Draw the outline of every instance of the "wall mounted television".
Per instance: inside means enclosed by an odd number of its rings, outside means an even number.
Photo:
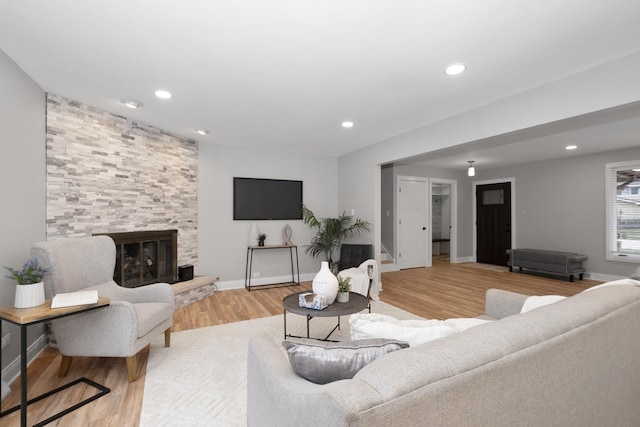
[[[303,181],[271,179],[251,178],[233,177],[233,220],[291,220],[302,219],[303,187]]]

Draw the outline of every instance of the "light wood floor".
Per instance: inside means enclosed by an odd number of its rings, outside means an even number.
[[[484,313],[484,292],[490,288],[499,288],[531,295],[559,294],[569,296],[600,282],[585,280],[572,283],[561,279],[506,272],[506,268],[485,267],[473,263],[453,264],[435,260],[432,268],[420,268],[382,274],[383,288],[381,300],[426,318],[443,319],[457,317],[471,317]],[[52,426],[138,426],[143,396],[148,348],[139,353],[138,380],[132,384],[128,383],[124,359],[106,358],[74,358],[68,378],[60,379],[56,376],[61,357],[56,349],[46,349],[28,368],[29,396],[35,396],[82,376],[111,388],[111,393],[49,425]],[[297,287],[267,289],[248,292],[244,289],[221,291],[206,299],[176,310],[174,318],[173,332],[275,315],[282,313],[281,301],[287,294],[310,288],[310,283],[306,282]],[[28,419],[31,425],[95,393],[92,388],[84,385],[79,385],[28,407]],[[19,380],[11,384],[12,393],[2,403],[2,409],[19,403]],[[19,426],[18,412],[0,419],[0,426]]]

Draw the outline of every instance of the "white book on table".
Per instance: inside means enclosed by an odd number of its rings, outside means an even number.
[[[59,308],[80,305],[94,304],[98,302],[98,290],[90,290],[88,291],[82,291],[66,293],[60,293],[55,295],[52,300],[51,308]]]

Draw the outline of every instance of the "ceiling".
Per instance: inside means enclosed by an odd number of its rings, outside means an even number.
[[[47,92],[67,97],[205,144],[337,156],[640,51],[640,2],[636,0],[429,0],[322,0],[206,0],[157,1],[119,0],[92,2],[80,0],[18,0],[0,2],[0,48]],[[599,124],[581,123],[555,124],[485,141],[434,154],[440,166],[463,167],[467,161],[503,163],[567,155],[562,140],[581,141],[576,154],[638,145],[640,114]],[[444,68],[454,62],[467,64],[467,72],[456,76],[445,75]],[[143,108],[131,110],[120,102],[123,98],[144,102]],[[172,91],[173,99],[163,100],[153,96],[157,88]],[[350,130],[340,127],[345,119],[356,123]],[[194,129],[210,129],[209,135],[199,136]],[[512,147],[494,147],[516,141]]]

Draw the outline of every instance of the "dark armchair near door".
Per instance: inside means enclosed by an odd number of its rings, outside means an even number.
[[[342,244],[340,250],[339,271],[354,267],[358,267],[365,261],[369,259],[373,259],[373,245],[369,244]]]
[[[112,300],[108,307],[74,316],[57,319],[52,322],[52,330],[62,357],[59,376],[66,376],[74,356],[102,357],[125,357],[129,381],[134,382],[137,378],[136,354],[160,334],[164,333],[166,347],[170,346],[170,331],[173,321],[175,299],[173,289],[166,282],[131,289],[118,286],[113,280],[116,252],[114,241],[108,236],[89,237],[56,239],[32,244],[31,253],[43,266],[52,267],[52,271],[44,278],[45,298],[52,298],[54,294],[96,289],[100,295]]]

